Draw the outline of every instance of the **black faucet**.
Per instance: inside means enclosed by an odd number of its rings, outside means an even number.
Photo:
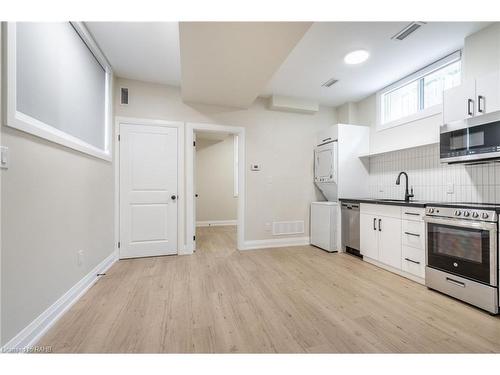
[[[414,197],[413,190],[413,186],[411,189],[411,193],[409,193],[408,186],[408,177],[407,173],[403,172],[400,172],[398,176],[396,181],[396,185],[400,185],[400,181],[401,175],[404,175],[406,178],[405,197],[405,201],[409,202],[410,198]]]

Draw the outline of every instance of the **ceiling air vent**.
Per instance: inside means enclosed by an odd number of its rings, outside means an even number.
[[[328,88],[332,86],[333,85],[338,82],[338,80],[333,78],[332,78],[321,85],[323,86],[321,87],[326,87]]]
[[[396,34],[395,35],[391,37],[391,39],[402,40],[406,38],[426,23],[424,22],[419,21],[417,22],[413,22],[408,25]]]

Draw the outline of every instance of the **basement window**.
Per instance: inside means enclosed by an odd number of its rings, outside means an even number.
[[[460,85],[461,81],[461,51],[458,51],[448,56],[387,87],[377,94],[377,130],[382,130],[411,122],[428,117],[436,115],[442,112],[443,91]]]
[[[76,22],[21,22],[7,24],[7,125],[17,129],[96,157],[111,161],[111,92],[112,74],[111,67],[83,24]]]

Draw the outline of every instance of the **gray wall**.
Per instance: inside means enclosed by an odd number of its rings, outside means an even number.
[[[1,212],[2,250],[1,268],[2,324],[2,344],[4,344],[24,328],[73,286],[94,267],[112,253],[114,247],[113,198],[114,181],[112,164],[86,155],[4,126],[2,119],[1,133],[2,143],[10,148],[10,168],[1,172],[1,192],[2,208]],[[77,250],[84,250],[84,262],[80,267],[77,263]]]

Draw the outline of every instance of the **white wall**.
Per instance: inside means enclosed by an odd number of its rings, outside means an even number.
[[[234,136],[230,135],[222,140],[201,139],[198,135],[196,142],[196,186],[195,190],[198,195],[196,199],[196,222],[203,222],[226,221],[235,221],[237,218],[237,207],[238,199],[234,195]]]
[[[99,263],[112,253],[114,248],[113,205],[113,164],[83,154],[7,127],[2,122],[1,131],[2,144],[8,146],[10,151],[10,168],[1,172],[1,236],[1,324],[2,328],[1,343],[4,344],[36,318]],[[77,250],[84,250],[84,262],[80,267],[77,263]]]
[[[274,238],[271,233],[265,229],[265,222],[289,220],[304,220],[306,225],[305,236],[309,235],[309,205],[311,201],[321,199],[321,194],[313,187],[313,148],[315,144],[317,131],[336,122],[335,109],[327,107],[321,107],[319,112],[313,115],[273,111],[267,110],[267,99],[258,98],[249,109],[224,108],[215,106],[187,104],[182,102],[179,88],[175,87],[128,80],[118,79],[116,83],[116,94],[121,86],[129,88],[130,105],[124,106],[118,105],[118,94],[115,98],[117,116],[123,116],[196,122],[202,122],[246,127],[246,203],[245,240],[261,240]],[[258,172],[250,172],[249,165],[257,162],[262,164],[262,170]]]

